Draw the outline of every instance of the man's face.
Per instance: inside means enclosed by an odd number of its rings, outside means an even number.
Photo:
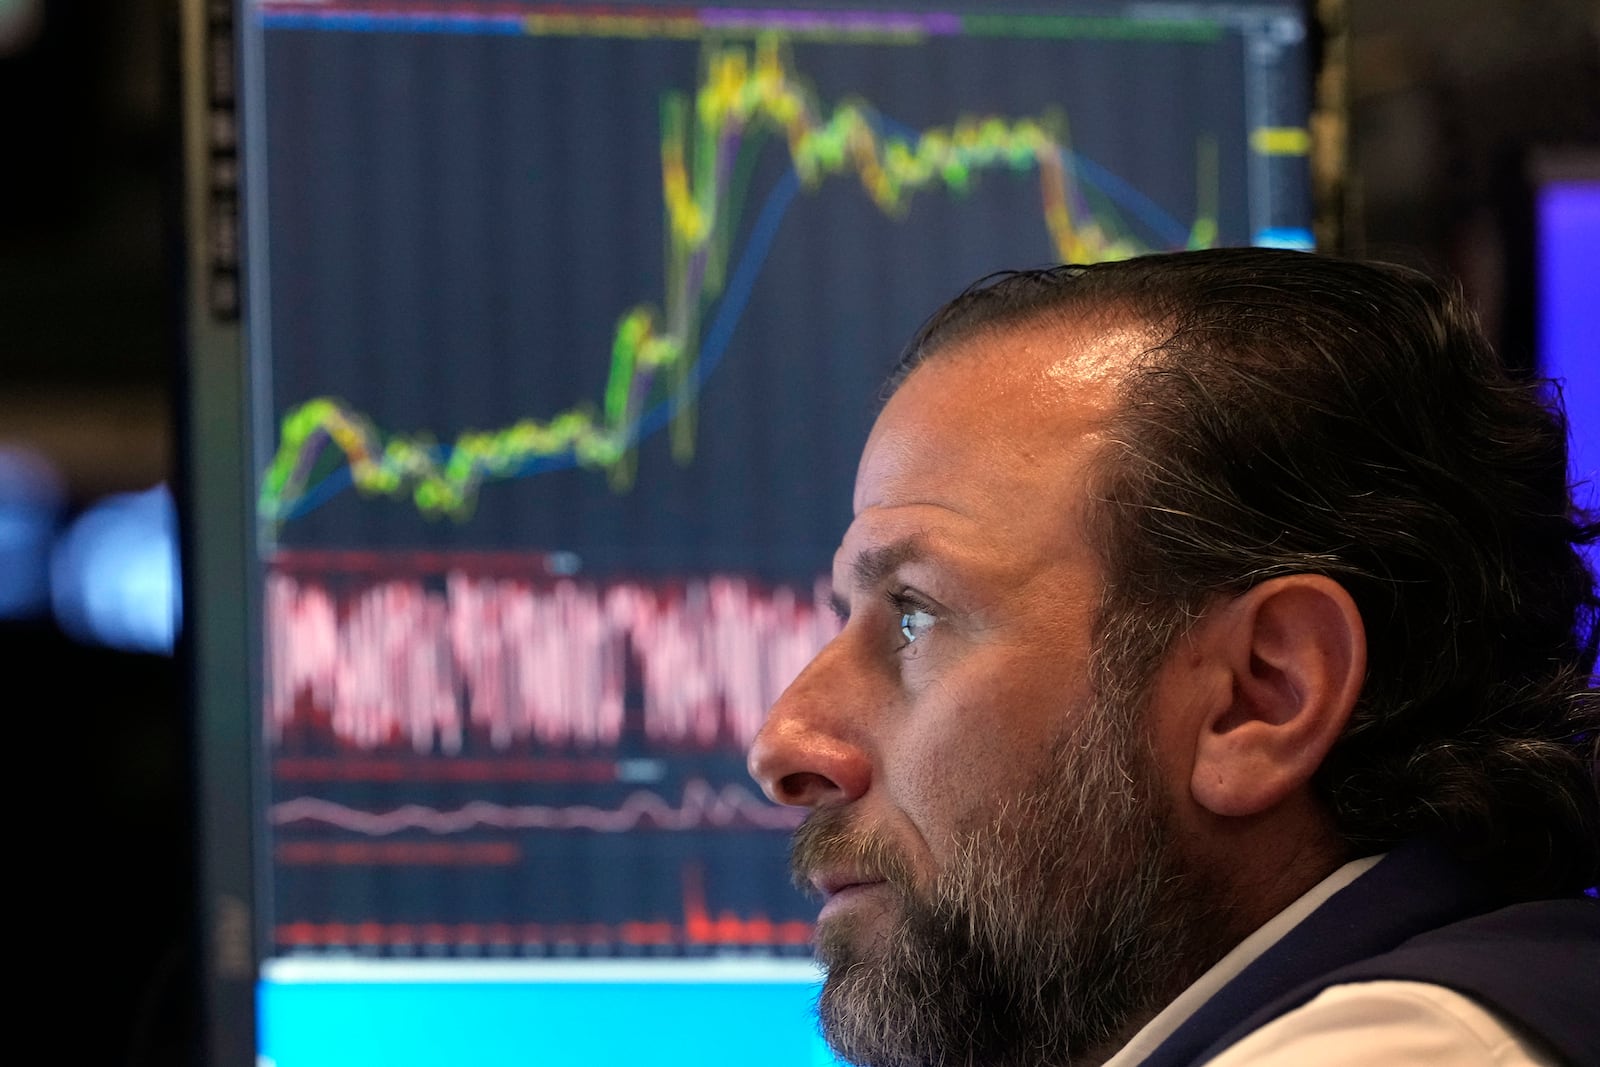
[[[916,370],[889,402],[871,434],[858,471],[854,519],[835,558],[832,582],[848,623],[779,700],[750,755],[751,770],[773,799],[815,809],[795,841],[796,875],[824,897],[816,944],[830,975],[820,1004],[825,1032],[841,1053],[862,1063],[1045,1063],[1114,1036],[1162,982],[1177,946],[1163,923],[1188,884],[1164,843],[1161,791],[1131,696],[1103,699],[1089,679],[1102,574],[1081,533],[1089,487],[1086,466],[1113,401],[1114,370],[1132,341],[1114,333],[1044,343],[1026,330],[971,339]]]

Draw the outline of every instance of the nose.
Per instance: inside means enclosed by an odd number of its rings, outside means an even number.
[[[844,634],[839,635],[802,672],[773,705],[748,754],[748,770],[769,798],[778,803],[813,808],[828,804],[851,802],[865,793],[872,779],[871,759],[864,738],[865,717],[851,710],[859,707],[860,687],[850,680]]]

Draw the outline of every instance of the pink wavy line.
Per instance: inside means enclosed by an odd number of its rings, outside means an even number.
[[[686,784],[678,808],[649,790],[634,791],[614,810],[585,805],[565,806],[509,806],[477,801],[447,812],[420,805],[405,805],[386,812],[364,811],[317,797],[299,797],[274,804],[268,811],[272,825],[313,822],[371,836],[383,836],[417,828],[436,834],[462,833],[482,826],[500,829],[578,829],[614,833],[635,829],[647,821],[655,829],[680,830],[748,825],[764,829],[794,829],[804,816],[799,810],[772,806],[741,786],[729,785],[717,790],[698,778]]]

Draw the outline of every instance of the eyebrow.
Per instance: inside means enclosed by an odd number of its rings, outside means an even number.
[[[907,562],[923,558],[927,553],[921,535],[912,535],[886,544],[865,548],[855,556],[850,565],[852,587],[859,589],[876,587]],[[842,621],[849,618],[848,600],[835,590],[830,596],[831,606]]]

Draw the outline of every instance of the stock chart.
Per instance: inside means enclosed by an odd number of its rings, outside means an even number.
[[[263,738],[273,952],[475,957],[693,957],[731,952],[806,956],[813,908],[789,884],[784,854],[799,813],[769,804],[744,773],[744,754],[775,697],[837,629],[824,574],[848,515],[853,470],[887,369],[921,320],[972,280],[996,270],[1219,244],[1306,243],[1303,100],[1272,103],[1273,50],[1298,46],[1270,18],[1235,26],[1219,18],[570,5],[259,3],[263,83],[294,88],[271,96],[256,137],[271,149],[257,197],[255,317]]]

